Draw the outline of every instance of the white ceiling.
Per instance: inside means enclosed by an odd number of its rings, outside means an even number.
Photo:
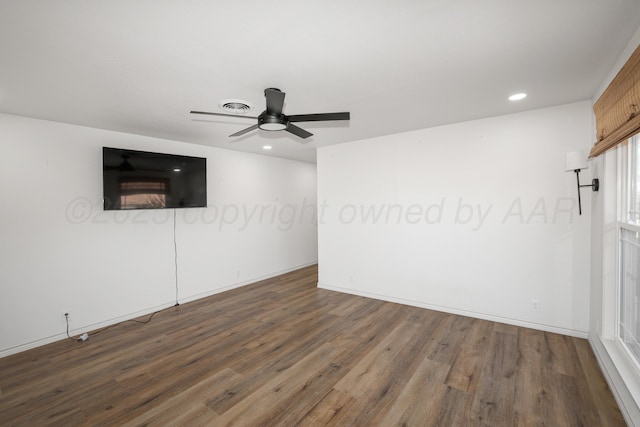
[[[588,99],[592,97],[640,23],[640,0],[406,0],[330,1],[101,0],[0,0],[0,112],[263,154],[262,145],[273,145],[270,155],[315,162],[316,147]],[[191,116],[189,110],[222,112],[217,103],[225,98],[241,98],[254,104],[253,116],[264,110],[264,88],[277,87],[287,93],[284,114],[351,111],[350,122],[298,123],[315,135],[304,141],[286,132],[256,131],[233,140],[227,136],[255,123],[247,118]],[[518,103],[508,102],[507,95],[524,90],[530,95]]]

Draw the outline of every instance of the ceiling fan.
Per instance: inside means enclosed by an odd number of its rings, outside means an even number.
[[[350,120],[350,112],[305,114],[295,115],[285,115],[283,112],[285,93],[276,88],[267,88],[264,92],[266,99],[266,109],[258,117],[199,111],[190,111],[191,114],[197,114],[246,118],[257,120],[256,124],[231,135],[231,137],[243,135],[258,128],[263,130],[272,131],[276,131],[285,130],[299,137],[304,139],[313,135],[313,134],[293,124],[297,122]]]

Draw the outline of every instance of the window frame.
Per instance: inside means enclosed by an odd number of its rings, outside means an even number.
[[[616,288],[616,311],[615,334],[615,340],[620,344],[624,351],[639,373],[640,375],[640,356],[635,355],[625,342],[621,334],[622,313],[624,309],[622,306],[623,284],[623,278],[622,245],[622,230],[625,229],[632,232],[640,233],[640,225],[618,221],[617,233],[618,243],[617,253],[618,267],[618,285]]]
[[[616,215],[617,219],[616,230],[616,264],[615,309],[614,340],[638,375],[640,375],[640,358],[635,355],[627,345],[621,335],[622,298],[623,290],[622,229],[640,233],[640,216],[636,215],[636,221],[630,221],[632,195],[632,191],[640,192],[640,187],[637,182],[635,186],[631,181],[631,175],[633,171],[636,176],[640,176],[640,168],[638,164],[632,165],[632,160],[640,155],[640,135],[635,135],[617,147],[617,159],[616,163],[618,180],[617,185],[617,210]]]

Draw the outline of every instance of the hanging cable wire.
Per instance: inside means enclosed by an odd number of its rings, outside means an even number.
[[[175,306],[179,306],[178,297],[178,254],[177,250],[176,231],[176,208],[174,208],[173,223],[173,236],[174,248],[175,280]]]

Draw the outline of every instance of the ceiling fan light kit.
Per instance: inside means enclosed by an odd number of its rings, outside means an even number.
[[[263,114],[261,114],[258,118],[259,125],[258,125],[260,129],[270,131],[276,131],[283,130],[287,127],[285,123],[283,123],[282,117],[271,116]]]
[[[322,121],[329,121],[350,120],[350,112],[326,113],[304,114],[287,116],[283,112],[285,93],[276,88],[267,88],[264,92],[266,99],[266,108],[259,116],[255,117],[238,114],[231,114],[197,111],[191,111],[190,114],[197,114],[246,118],[257,120],[256,124],[231,135],[231,137],[243,135],[256,129],[271,131],[280,131],[285,130],[305,140],[313,134],[293,124],[295,122]],[[221,102],[221,107],[228,111],[245,112],[250,110],[251,106],[250,104],[240,100],[226,100]],[[243,107],[244,104],[248,108]]]

